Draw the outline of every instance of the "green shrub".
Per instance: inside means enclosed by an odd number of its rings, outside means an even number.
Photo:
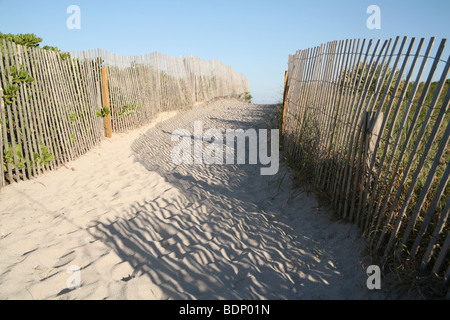
[[[251,103],[252,97],[252,96],[249,92],[245,92],[245,100]]]

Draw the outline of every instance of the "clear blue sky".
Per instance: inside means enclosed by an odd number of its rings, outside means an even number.
[[[77,51],[100,48],[122,55],[138,55],[158,51],[172,56],[193,55],[203,59],[217,59],[233,67],[236,72],[245,74],[250,82],[250,87],[255,103],[273,103],[281,100],[284,76],[289,55],[300,49],[316,46],[329,41],[356,38],[388,39],[399,35],[404,36],[448,38],[450,34],[450,0],[407,1],[403,0],[363,0],[331,1],[239,0],[173,0],[155,1],[133,0],[124,1],[46,0],[35,1],[15,0],[0,0],[0,33],[34,33],[44,39],[43,44],[57,46],[64,51]],[[367,7],[373,4],[381,7],[381,30],[369,30],[365,25],[369,16],[366,12]],[[66,26],[66,21],[69,16],[66,12],[68,5],[79,5],[81,12],[81,30],[69,30]]]

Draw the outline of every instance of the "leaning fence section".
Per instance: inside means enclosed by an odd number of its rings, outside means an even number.
[[[299,51],[290,57],[286,87],[283,131],[285,151],[289,158],[311,175],[314,185],[326,192],[336,215],[357,224],[365,237],[368,248],[385,266],[389,260],[419,266],[422,272],[429,272],[448,281],[450,275],[449,236],[450,187],[448,183],[450,166],[450,152],[448,145],[450,135],[449,114],[450,86],[449,73],[450,61],[445,48],[446,40],[397,38],[384,41],[359,39],[330,42],[317,47]]]
[[[236,74],[231,67],[223,65],[220,61],[206,61],[192,56],[176,58],[156,52],[148,55],[133,57],[123,57],[103,51],[101,53],[104,63],[107,67],[110,95],[112,131],[116,132],[123,131],[149,121],[158,112],[190,107],[198,103],[226,97],[236,97],[249,91],[247,78],[243,75]]]
[[[158,112],[190,107],[198,103],[225,97],[242,97],[250,90],[246,76],[234,72],[232,68],[224,65],[218,61],[207,61],[192,57],[175,58],[157,53],[134,57],[123,57],[100,50],[66,53],[21,46],[3,39],[0,43],[0,159],[3,168],[0,175],[0,187],[41,175],[81,156],[113,132],[121,132],[141,126],[152,120]]]

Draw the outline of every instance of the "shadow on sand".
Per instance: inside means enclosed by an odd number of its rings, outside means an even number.
[[[294,208],[310,210],[311,203],[294,203],[292,207],[285,204],[291,192],[274,192],[274,184],[280,181],[282,173],[274,177],[262,177],[259,173],[259,166],[251,165],[184,165],[176,166],[170,162],[171,141],[168,133],[177,128],[189,127],[201,115],[206,127],[244,129],[262,124],[274,106],[257,106],[240,119],[216,116],[208,117],[206,112],[189,112],[163,123],[149,131],[133,143],[132,148],[137,161],[150,171],[155,171],[174,187],[160,192],[160,196],[135,204],[114,221],[99,222],[89,229],[89,233],[108,246],[133,268],[134,272],[121,280],[126,281],[147,276],[162,292],[160,299],[263,299],[340,298],[344,293],[328,288],[341,286],[343,282],[342,276],[332,263],[324,257],[320,247],[302,228],[309,218],[288,221],[280,218]]]

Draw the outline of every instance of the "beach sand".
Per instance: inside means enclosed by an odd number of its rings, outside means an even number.
[[[73,162],[32,180],[8,186],[0,192],[0,299],[306,299],[385,299],[384,291],[369,291],[366,286],[367,277],[361,255],[362,244],[354,225],[332,220],[326,209],[320,207],[314,194],[303,189],[293,189],[290,173],[282,163],[276,176],[260,176],[260,165],[238,165],[174,164],[171,160],[171,151],[176,142],[171,141],[171,132],[180,128],[192,131],[194,121],[202,121],[205,128],[230,129],[264,128],[265,121],[273,110],[273,106],[249,104],[232,100],[222,100],[185,111],[163,113],[149,125],[128,133],[116,134]],[[68,288],[78,280],[80,286],[74,289]]]

